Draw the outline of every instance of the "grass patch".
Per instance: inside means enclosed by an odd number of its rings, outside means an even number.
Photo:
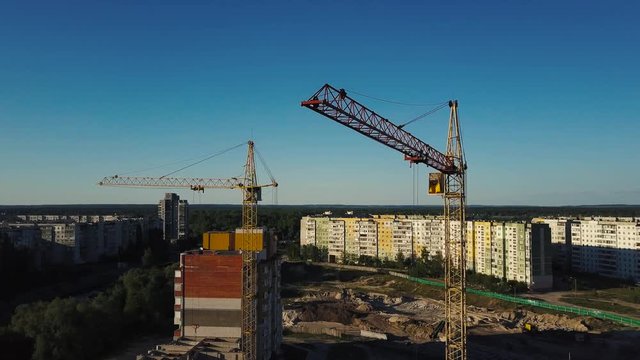
[[[603,299],[608,300],[615,299],[627,302],[636,304],[640,304],[640,287],[628,287],[624,288],[612,288],[604,290],[595,290],[589,293],[588,296],[590,298]]]
[[[624,290],[620,293],[625,293],[625,288],[629,288],[633,289],[635,287],[631,281],[603,276],[597,274],[585,273],[574,273],[572,276],[577,279],[577,284],[578,290],[615,290],[617,289]],[[574,285],[572,281],[568,281],[571,289]]]
[[[563,296],[561,300],[571,304],[587,308],[595,309],[609,312],[632,316],[640,318],[640,310],[631,307],[618,304],[614,301],[608,300],[597,300],[589,297],[581,296]]]

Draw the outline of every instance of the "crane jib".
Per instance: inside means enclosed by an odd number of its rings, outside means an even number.
[[[387,146],[392,148],[404,154],[406,160],[416,163],[423,163],[446,174],[451,174],[459,172],[451,159],[414,136],[410,133],[349,97],[344,89],[339,90],[326,83],[320,90],[307,100],[301,102],[301,106],[306,107]]]

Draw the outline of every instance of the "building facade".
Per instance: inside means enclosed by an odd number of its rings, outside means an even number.
[[[184,239],[188,236],[189,230],[188,224],[189,220],[189,211],[188,202],[185,200],[181,200],[177,194],[173,193],[166,193],[164,198],[158,202],[158,217],[162,223],[161,227],[163,231],[163,240],[170,242],[175,242]]]
[[[120,252],[143,238],[144,226],[144,218],[124,218],[108,221],[104,221],[102,216],[93,218],[83,216],[78,218],[85,221],[74,222],[69,221],[61,223],[52,222],[57,217],[49,216],[41,223],[32,223],[30,219],[23,223],[16,223],[6,224],[0,231],[7,233],[14,245],[37,250],[42,254],[42,264],[56,265],[61,264],[77,264],[97,262],[104,257],[116,257]],[[40,219],[46,217],[38,215],[33,217]],[[86,219],[97,221],[86,221]]]
[[[281,276],[279,259],[276,255],[276,245],[262,227],[255,231],[248,232],[240,228],[233,232],[218,232],[214,231],[203,234],[203,250],[182,253],[180,257],[180,269],[175,271],[174,290],[175,301],[174,310],[174,324],[179,326],[174,333],[174,339],[182,342],[192,340],[223,341],[231,346],[221,350],[211,358],[240,360],[244,358],[240,345],[241,337],[247,335],[242,333],[242,305],[243,299],[251,298],[256,308],[256,359],[267,360],[279,349],[282,338],[282,305],[280,295]],[[243,292],[243,258],[242,251],[251,250],[258,269],[256,278],[258,286],[253,296],[248,297]]]
[[[327,262],[342,262],[347,258],[356,260],[363,255],[381,259],[395,260],[400,253],[405,258],[418,257],[424,254],[428,257],[445,256],[444,236],[445,222],[441,217],[410,215],[372,215],[366,218],[350,217],[309,216],[301,218],[301,246],[308,245],[327,248],[329,254]],[[475,272],[509,280],[524,282],[535,288],[550,288],[552,284],[551,267],[551,233],[548,225],[517,222],[468,221],[465,225],[466,231],[466,268]],[[461,224],[457,222],[450,222],[451,231],[460,231]]]
[[[534,219],[535,222],[549,224],[551,230],[552,244],[558,249],[555,254],[558,262],[566,265],[575,271],[594,273],[605,276],[632,280],[636,282],[640,282],[640,218],[620,217],[584,217],[580,218],[563,218],[559,219],[549,218],[540,218]]]

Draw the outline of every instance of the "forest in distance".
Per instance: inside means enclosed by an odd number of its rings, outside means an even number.
[[[300,217],[330,212],[335,217],[346,216],[347,212],[357,217],[366,217],[373,214],[422,215],[441,215],[443,210],[442,206],[432,206],[346,205],[260,205],[258,212],[258,224],[275,230],[278,239],[292,241],[299,236]],[[467,207],[466,214],[468,220],[519,221],[530,220],[535,217],[578,217],[599,216],[622,217],[640,217],[640,205],[596,205],[574,206],[496,206],[472,205]],[[95,205],[32,205],[0,206],[0,221],[16,221],[16,215],[44,214],[59,215],[95,215],[150,216],[157,216],[157,205],[153,204],[144,205],[136,204],[97,204]],[[189,204],[191,236],[199,238],[202,232],[212,230],[232,230],[241,226],[241,205],[225,205]]]
[[[612,205],[548,206],[498,205],[467,205],[467,217],[474,219],[495,219],[526,220],[533,217],[574,216],[602,216],[625,217],[640,217],[640,205]],[[61,215],[75,215],[79,214],[106,215],[119,214],[125,216],[149,216],[157,213],[157,204],[71,204],[69,205],[0,205],[0,220],[7,220],[16,215],[44,214]],[[442,206],[436,205],[353,205],[332,204],[286,205],[270,205],[260,204],[259,209],[265,213],[314,215],[329,211],[335,216],[342,216],[348,211],[353,211],[355,216],[366,216],[370,214],[414,214],[437,215],[442,212]],[[241,210],[241,205],[231,204],[189,204],[191,211],[208,211]]]

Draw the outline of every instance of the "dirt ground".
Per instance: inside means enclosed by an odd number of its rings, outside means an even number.
[[[285,305],[283,316],[286,349],[307,352],[307,359],[401,359],[429,358],[440,359],[444,356],[443,333],[434,331],[444,318],[444,303],[437,296],[429,297],[430,291],[408,291],[403,279],[391,279],[379,274],[353,272],[349,273],[333,269],[313,269],[306,265],[301,268],[292,268],[284,282],[283,301]],[[469,357],[476,359],[553,359],[572,357],[572,359],[633,358],[640,335],[638,329],[626,328],[598,319],[540,312],[507,304],[492,303],[490,308],[479,306],[468,306],[467,316]],[[535,332],[524,331],[524,323],[532,324]],[[385,336],[387,340],[364,337],[371,334]]]

